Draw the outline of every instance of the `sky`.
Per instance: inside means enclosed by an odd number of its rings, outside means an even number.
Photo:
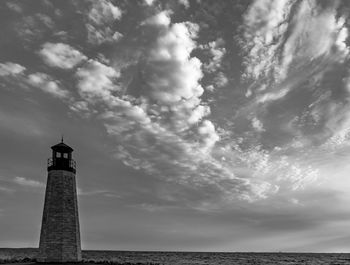
[[[51,154],[50,147],[59,142],[62,134],[66,143],[74,149],[73,156],[77,163],[77,182],[82,249],[201,251],[276,251],[349,252],[350,232],[350,108],[349,1],[295,0],[134,0],[70,0],[2,0],[0,6],[0,173],[0,247],[38,247],[47,173],[46,163]]]

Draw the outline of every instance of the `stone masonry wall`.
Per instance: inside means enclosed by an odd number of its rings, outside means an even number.
[[[76,186],[75,174],[71,172],[63,170],[51,170],[48,174],[42,223],[39,247],[39,254],[37,260],[40,262],[73,262],[81,260],[81,253],[80,236],[78,210]]]

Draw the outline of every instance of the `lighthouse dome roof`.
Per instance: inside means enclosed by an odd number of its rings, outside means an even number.
[[[51,149],[55,151],[68,152],[72,152],[73,150],[73,148],[72,148],[66,144],[63,141],[55,145],[51,146]]]

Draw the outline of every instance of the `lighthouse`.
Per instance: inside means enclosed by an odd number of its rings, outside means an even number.
[[[52,151],[52,157],[48,159],[47,169],[48,173],[42,222],[38,255],[37,262],[76,262],[81,260],[81,248],[79,222],[76,183],[76,164],[72,157],[73,149],[64,143],[62,138],[61,142],[51,147]]]

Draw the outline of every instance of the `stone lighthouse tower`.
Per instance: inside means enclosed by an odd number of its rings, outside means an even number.
[[[39,248],[39,254],[37,258],[37,262],[76,262],[81,260],[81,249],[79,223],[75,173],[76,173],[76,164],[72,157],[73,149],[64,143],[62,138],[62,142],[51,147],[52,151],[52,158],[48,158],[48,174],[41,230]]]

